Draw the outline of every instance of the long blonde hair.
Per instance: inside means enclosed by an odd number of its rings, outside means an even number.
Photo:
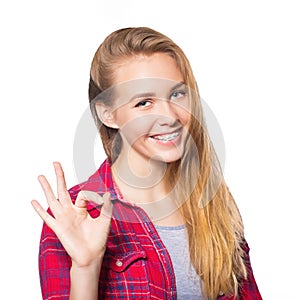
[[[187,142],[186,152],[180,161],[168,164],[167,174],[170,184],[176,191],[178,198],[186,200],[182,202],[180,209],[186,223],[188,235],[190,258],[196,272],[202,280],[202,287],[207,299],[216,299],[220,292],[229,295],[238,295],[239,282],[247,276],[246,268],[243,260],[244,254],[241,246],[244,234],[241,216],[233,198],[224,180],[219,162],[207,132],[200,101],[200,97],[195,79],[189,62],[182,50],[168,37],[152,29],[143,27],[121,29],[112,33],[105,39],[96,52],[92,62],[89,87],[89,98],[91,105],[91,109],[103,143],[104,149],[110,161],[114,162],[120,152],[121,141],[118,137],[118,130],[104,126],[98,117],[92,100],[104,91],[112,86],[114,78],[114,71],[120,62],[129,57],[140,55],[150,55],[157,52],[169,54],[175,60],[187,86],[193,91],[193,98],[191,102],[193,114],[189,127],[190,138]],[[185,188],[191,184],[190,178],[196,178],[195,184],[189,189]],[[197,147],[189,147],[189,143]]]

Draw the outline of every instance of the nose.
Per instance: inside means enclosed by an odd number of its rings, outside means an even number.
[[[157,120],[159,125],[162,126],[171,126],[178,122],[178,115],[176,109],[173,104],[166,100],[160,100],[158,105],[157,108]]]

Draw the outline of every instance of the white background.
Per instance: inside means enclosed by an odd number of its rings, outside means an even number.
[[[1,54],[0,58],[1,86],[0,90],[1,154],[1,295],[5,295],[4,299],[41,299],[40,292],[37,260],[39,239],[42,223],[31,207],[30,200],[36,197],[46,208],[46,202],[36,178],[42,172],[54,183],[52,161],[60,161],[64,167],[69,188],[78,182],[73,166],[73,144],[77,125],[88,104],[87,93],[90,63],[96,49],[106,35],[120,27],[135,26],[149,26],[166,34],[182,47],[192,64],[202,97],[214,112],[223,131],[226,145],[226,158],[225,177],[242,213],[246,230],[246,237],[250,245],[252,264],[256,279],[264,299],[299,299],[299,220],[299,147],[300,58],[299,33],[300,23],[298,1],[273,1],[259,0],[246,1],[136,1],[68,1],[64,0],[40,1],[11,1],[0,5]],[[95,164],[100,163],[105,156],[96,140]]]

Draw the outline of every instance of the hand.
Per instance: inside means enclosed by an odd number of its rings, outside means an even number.
[[[99,199],[95,198],[96,192],[79,193],[74,205],[67,190],[63,170],[59,163],[55,161],[54,165],[57,181],[57,186],[58,200],[55,196],[51,187],[46,178],[42,175],[38,177],[40,183],[47,199],[48,204],[54,216],[53,217],[41,207],[38,201],[32,200],[32,204],[37,213],[54,232],[57,236],[72,260],[72,267],[74,264],[78,267],[87,267],[102,260],[106,247],[107,238],[109,233],[113,206],[111,202],[109,193],[104,194],[103,199],[98,195]],[[96,218],[92,218],[87,211],[87,202],[91,199],[95,202],[103,201],[103,205],[100,216]],[[91,193],[94,195],[94,199],[87,198]]]

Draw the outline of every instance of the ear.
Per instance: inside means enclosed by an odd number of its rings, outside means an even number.
[[[98,116],[102,123],[108,127],[112,128],[119,129],[119,126],[116,124],[114,115],[111,108],[106,106],[102,103],[97,103],[96,106],[96,111]]]

